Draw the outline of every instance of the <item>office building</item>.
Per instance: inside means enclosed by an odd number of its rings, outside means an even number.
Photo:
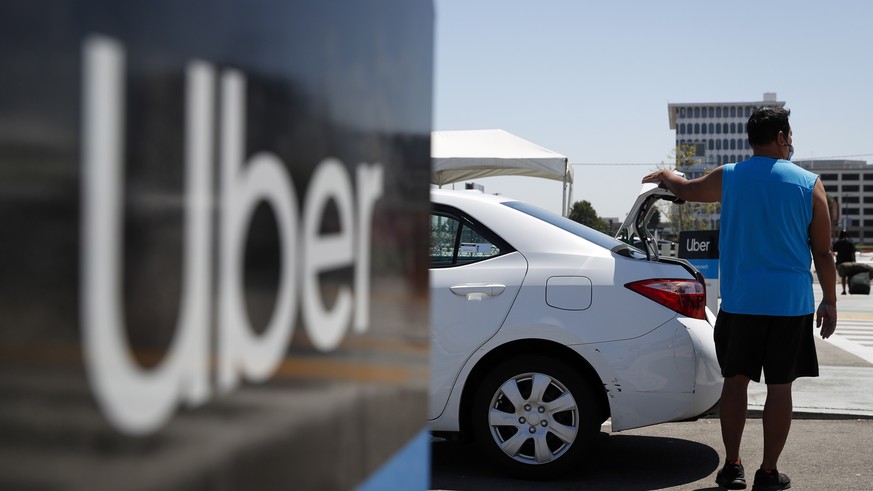
[[[785,106],[785,101],[778,101],[776,93],[764,93],[762,101],[740,102],[696,103],[668,103],[669,122],[670,128],[676,130],[676,148],[694,147],[693,158],[694,164],[686,169],[686,176],[690,178],[698,177],[708,170],[724,164],[747,159],[753,153],[747,139],[746,123],[753,110],[762,106]]]
[[[855,243],[873,242],[873,166],[868,165],[866,161],[858,160],[823,160],[798,160],[794,163],[819,175],[825,188],[826,193],[833,199],[833,203],[836,207],[836,211],[832,213],[832,220],[835,231],[845,230]]]

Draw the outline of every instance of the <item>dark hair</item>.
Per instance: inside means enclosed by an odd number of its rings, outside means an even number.
[[[749,119],[747,125],[748,140],[751,146],[765,145],[776,140],[779,130],[783,132],[787,138],[790,128],[788,119],[791,111],[782,107],[772,106],[765,106],[755,109]]]
[[[848,235],[846,231],[844,230],[842,231],[841,231],[839,235],[839,239],[848,239]]]

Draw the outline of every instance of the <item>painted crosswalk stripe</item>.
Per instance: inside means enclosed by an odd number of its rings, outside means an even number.
[[[873,316],[865,315],[854,315],[850,314],[838,318],[836,333],[827,340],[832,344],[873,364]]]

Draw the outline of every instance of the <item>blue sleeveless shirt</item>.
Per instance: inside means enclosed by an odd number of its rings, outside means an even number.
[[[782,316],[794,316],[812,314],[815,308],[812,288],[811,253],[809,242],[809,228],[812,218],[812,193],[818,176],[788,161],[753,155],[749,160],[723,166],[721,222],[719,239],[721,308],[730,313]]]

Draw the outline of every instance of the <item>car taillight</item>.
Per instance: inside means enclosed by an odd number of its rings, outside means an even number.
[[[705,308],[706,303],[704,286],[700,281],[684,279],[649,279],[625,284],[626,287],[662,305],[688,317],[700,319],[706,319]]]

